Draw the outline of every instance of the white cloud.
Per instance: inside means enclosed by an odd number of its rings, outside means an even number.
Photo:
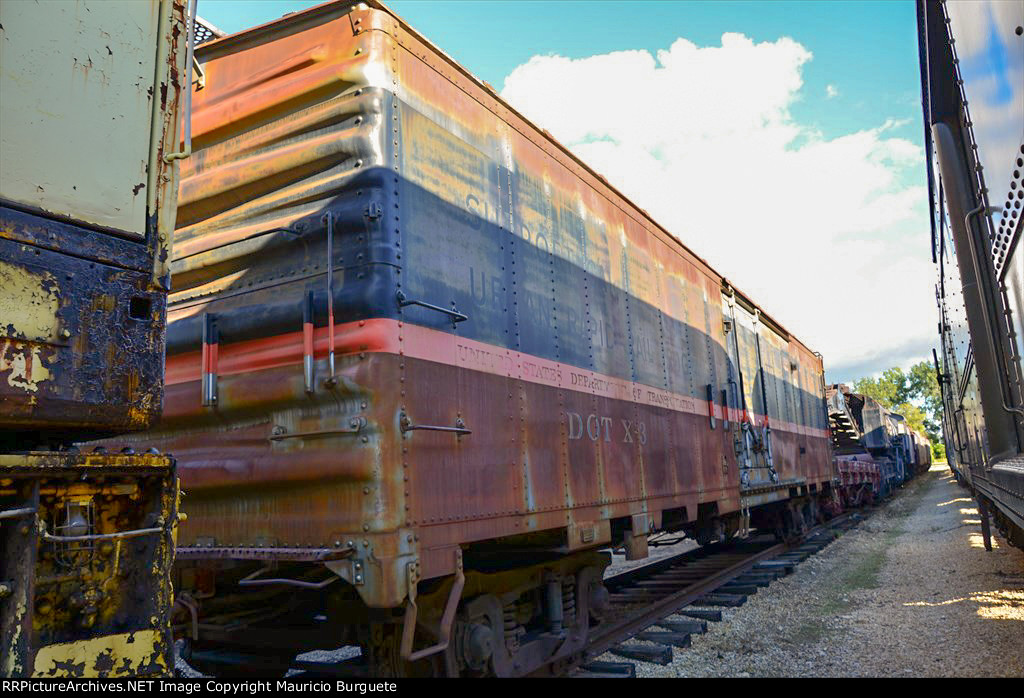
[[[503,96],[584,159],[815,350],[823,352],[831,378],[850,378],[847,372],[904,363],[928,355],[936,325],[922,148],[889,132],[904,123],[879,117],[881,124],[830,139],[793,118],[788,108],[801,97],[803,66],[813,54],[789,37],[759,44],[740,34],[725,33],[720,46],[700,47],[682,37],[655,56],[644,50],[622,51],[580,59],[537,55],[515,69],[505,80]]]
[[[832,84],[828,84],[825,90],[826,94],[826,98],[830,99],[838,96],[839,92],[838,88]]]

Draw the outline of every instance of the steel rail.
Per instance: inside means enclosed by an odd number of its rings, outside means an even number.
[[[810,529],[796,543],[783,542],[752,553],[743,559],[711,573],[699,581],[689,584],[682,582],[679,589],[664,596],[642,605],[642,610],[604,628],[599,626],[591,630],[591,637],[582,653],[560,667],[556,675],[563,675],[595,659],[616,645],[629,640],[666,617],[673,614],[707,594],[719,588],[748,571],[760,562],[798,548],[825,531],[832,530],[849,519],[855,512],[848,512]],[[637,568],[606,579],[605,583],[620,579],[628,579],[636,575]],[[547,664],[532,673],[537,675],[551,669],[551,665]],[[669,559],[684,561],[691,550]],[[735,550],[722,550],[721,556],[735,556]],[[700,559],[705,562],[712,562],[716,555]],[[664,569],[665,561],[658,561],[658,567]]]
[[[615,645],[628,640],[658,621],[672,614],[744,573],[763,559],[775,557],[789,550],[790,546],[785,543],[779,543],[754,554],[732,565],[713,573],[700,581],[683,587],[679,590],[646,605],[641,613],[632,616],[624,622],[604,632],[599,628],[592,642],[588,644],[585,653],[588,659],[595,658]]]
[[[694,558],[692,550],[619,573],[604,580],[607,583],[623,582],[621,589],[628,589],[637,582],[672,568],[673,564],[690,562],[705,564],[720,560],[725,566],[711,572],[697,582],[689,583],[681,581],[678,589],[649,603],[637,602],[641,609],[631,614],[622,604],[613,604],[630,615],[621,620],[591,629],[591,636],[585,648],[574,656],[549,660],[526,675],[540,677],[565,676],[589,663],[616,645],[629,640],[661,620],[742,575],[762,561],[799,548],[823,533],[839,526],[851,518],[856,512],[847,512],[811,529],[796,542],[774,544],[746,555],[730,547],[706,556]],[[292,666],[303,671],[302,677],[319,676],[348,676],[365,677],[367,669],[356,657],[340,664],[296,661]]]

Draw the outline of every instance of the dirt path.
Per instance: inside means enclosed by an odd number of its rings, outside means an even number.
[[[956,485],[944,464],[915,480],[859,527],[798,567],[795,573],[760,591],[721,623],[713,625],[705,636],[695,636],[691,650],[677,650],[671,666],[637,665],[642,676],[1024,676],[1024,553],[996,539],[993,552],[983,550],[976,504]]]

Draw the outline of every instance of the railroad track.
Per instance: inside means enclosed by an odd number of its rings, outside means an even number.
[[[635,677],[635,661],[669,664],[672,660],[673,649],[690,647],[691,635],[706,632],[707,623],[721,620],[722,608],[741,606],[748,597],[778,578],[790,574],[798,563],[818,552],[834,540],[834,531],[852,528],[864,518],[857,512],[850,512],[812,529],[796,544],[777,543],[770,536],[760,536],[729,544],[699,548],[606,578],[605,585],[610,593],[610,606],[601,624],[592,631],[592,637],[581,659],[561,665],[545,667],[541,674],[601,678]],[[608,651],[631,662],[602,662],[595,659]],[[676,614],[682,619],[669,619]]]
[[[864,519],[862,512],[849,512],[811,529],[797,544],[777,543],[771,535],[759,535],[743,540],[697,548],[607,577],[603,582],[610,593],[610,603],[601,624],[592,629],[590,641],[582,654],[567,662],[552,663],[535,672],[533,676],[564,676],[606,678],[630,678],[635,676],[635,662],[670,664],[674,650],[689,647],[691,635],[706,632],[708,624],[722,619],[722,608],[741,606],[748,597],[777,579],[791,573],[797,564],[821,550],[834,540],[836,530],[848,530]],[[295,661],[293,678],[367,677],[366,667],[358,655],[341,661]],[[629,661],[606,662],[596,659],[609,652]]]

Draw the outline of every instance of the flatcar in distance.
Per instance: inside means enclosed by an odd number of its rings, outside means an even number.
[[[986,546],[990,548],[989,511],[1009,543],[1024,548],[1024,278],[1024,247],[1021,243],[1024,195],[1024,3],[936,2],[921,0],[917,7],[925,139],[927,151],[933,260],[937,268],[936,296],[940,312],[940,346],[935,358],[944,407],[943,431],[950,464],[978,500]]]
[[[903,416],[888,409],[869,396],[855,392],[845,384],[833,384],[826,389],[826,398],[833,449],[843,502],[851,507],[879,496],[887,496],[904,483],[929,468],[931,463],[930,445],[926,437],[911,429]],[[871,489],[870,495],[862,490]]]
[[[183,169],[172,269],[165,411],[160,425],[137,441],[176,454],[190,518],[180,529],[176,579],[188,660],[209,672],[284,671],[298,652],[359,643],[374,673],[527,674],[579,651],[605,609],[603,548],[622,545],[632,559],[645,556],[648,533],[678,529],[709,543],[757,526],[792,537],[814,522],[834,483],[821,358],[588,167],[379,3],[332,2],[202,45],[195,52],[206,79],[193,110],[194,157]]]

